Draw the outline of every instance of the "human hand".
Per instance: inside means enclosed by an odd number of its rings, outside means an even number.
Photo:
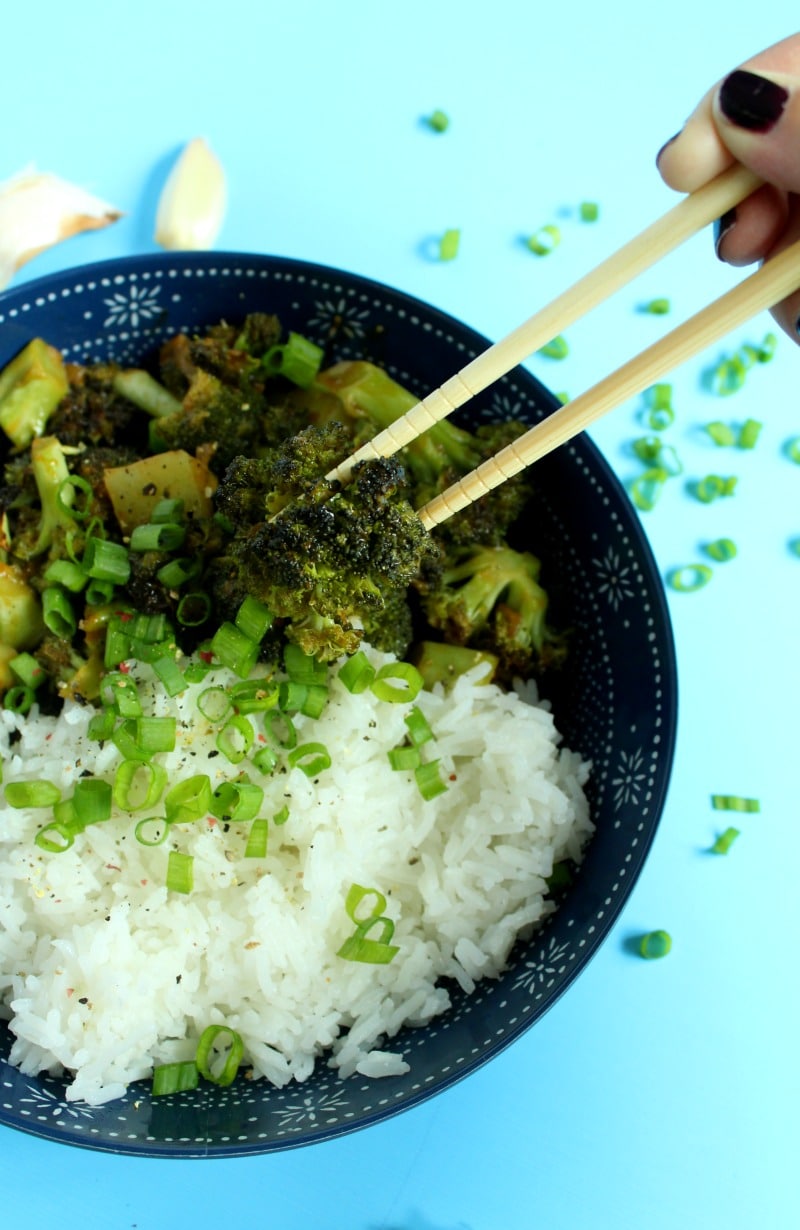
[[[764,181],[764,185],[718,221],[715,230],[716,251],[720,259],[737,266],[769,258],[800,237],[800,34],[792,35],[755,56],[710,89],[687,120],[682,130],[662,147],[656,159],[659,171],[667,185],[684,192],[693,191],[737,161],[749,167]],[[779,325],[800,344],[800,289],[775,307],[772,313]]]

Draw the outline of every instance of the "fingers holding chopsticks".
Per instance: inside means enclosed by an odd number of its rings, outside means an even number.
[[[800,34],[794,35],[754,56],[712,88],[700,102],[678,135],[664,146],[658,156],[658,168],[668,185],[682,191],[692,191],[735,161],[753,169],[765,182],[753,195],[720,218],[714,235],[719,258],[737,266],[767,258],[797,237],[800,210]],[[798,298],[794,296],[774,309],[775,319],[798,342]]]

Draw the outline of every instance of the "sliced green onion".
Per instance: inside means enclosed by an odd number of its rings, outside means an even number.
[[[267,776],[273,773],[277,766],[278,760],[277,754],[272,748],[266,747],[261,747],[251,758],[252,763],[258,771]]]
[[[129,579],[131,567],[127,549],[122,544],[95,537],[87,539],[82,562],[83,568],[89,577],[117,585],[124,585]]]
[[[148,523],[134,527],[131,534],[129,546],[130,550],[135,552],[162,551],[173,551],[177,549],[183,544],[186,532],[183,526],[172,523],[163,523],[157,524]]]
[[[666,470],[659,466],[654,466],[649,468],[632,480],[629,487],[632,500],[635,506],[641,511],[649,511],[654,508],[661,494],[668,477]]]
[[[442,133],[448,129],[450,121],[447,114],[442,109],[435,109],[426,119],[427,125],[434,131],[438,133]]]
[[[23,652],[10,659],[8,665],[19,680],[21,684],[30,688],[35,691],[47,678],[47,673],[33,655]]]
[[[272,819],[273,825],[280,826],[286,823],[289,819],[290,813],[288,805],[284,805],[279,811],[275,813]]]
[[[323,349],[303,336],[291,331],[285,343],[272,346],[263,356],[261,361],[270,376],[280,375],[302,388],[307,388],[312,384],[319,370],[324,353]]]
[[[800,435],[789,439],[784,446],[784,450],[788,458],[796,464],[800,465]]]
[[[448,789],[447,784],[441,777],[439,769],[440,760],[435,760],[420,765],[413,771],[419,791],[425,801],[430,801]]]
[[[72,640],[77,630],[77,621],[74,611],[65,591],[59,586],[50,586],[42,592],[42,613],[44,622],[49,631],[61,639]]]
[[[59,585],[73,593],[78,593],[85,587],[87,580],[87,574],[81,565],[72,560],[60,559],[52,562],[46,569],[43,575],[46,582],[53,585]]]
[[[670,586],[678,592],[687,593],[694,592],[704,587],[710,580],[713,574],[711,568],[704,564],[696,563],[679,567],[670,571],[667,575],[667,580]]]
[[[715,420],[705,424],[705,430],[714,442],[716,444],[721,447],[727,447],[731,446],[735,443],[736,437],[732,427],[728,424],[719,420]]]
[[[526,240],[526,246],[530,251],[539,256],[550,254],[561,243],[561,233],[559,227],[553,224],[545,224]]]
[[[3,707],[8,711],[21,714],[28,713],[35,701],[35,694],[34,689],[27,685],[20,684],[12,687],[6,691],[3,702]]]
[[[417,706],[413,706],[405,716],[404,721],[407,727],[411,741],[417,748],[427,742],[435,739],[434,733],[425,715]]]
[[[200,570],[199,562],[183,558],[169,561],[158,569],[156,573],[157,578],[168,590],[177,590],[184,584],[195,577]]]
[[[179,624],[184,627],[200,627],[208,618],[212,609],[212,600],[207,593],[197,590],[193,590],[182,595],[176,608],[176,618]]]
[[[111,669],[117,666],[130,655],[130,639],[125,630],[125,626],[120,618],[116,616],[109,620],[106,629],[106,637],[104,653],[104,665],[106,669]]]
[[[712,794],[711,799],[712,807],[716,810],[723,810],[741,813],[760,813],[760,803],[759,799],[735,795]]]
[[[113,742],[124,758],[147,761],[155,754],[174,750],[176,739],[176,718],[169,716],[161,717],[142,717],[125,719],[116,727],[111,737]]]
[[[184,519],[184,500],[175,498],[163,498],[156,503],[150,514],[150,524],[178,524]]]
[[[212,811],[213,796],[209,777],[204,774],[198,774],[178,783],[169,790],[164,800],[164,810],[167,818],[172,824],[192,823]]]
[[[373,693],[379,700],[391,703],[402,703],[415,700],[424,685],[423,677],[413,665],[403,662],[383,664],[377,672],[374,680],[370,685]]]
[[[236,711],[244,714],[260,712],[265,712],[278,704],[279,696],[279,688],[271,683],[270,679],[264,678],[243,680],[232,685],[229,689],[230,699]]]
[[[565,359],[569,353],[569,346],[566,340],[562,335],[558,335],[541,347],[537,353],[545,357],[560,360]]]
[[[744,449],[751,449],[755,447],[764,424],[752,418],[748,418],[742,425],[740,429],[737,441],[738,447]]]
[[[214,685],[204,690],[197,699],[197,707],[202,716],[212,723],[222,722],[230,712],[233,706],[231,697],[227,689],[219,685]]]
[[[235,1030],[223,1025],[211,1025],[204,1030],[199,1041],[195,1061],[200,1074],[207,1080],[220,1086],[228,1086],[233,1083],[243,1056],[244,1046],[242,1038]],[[212,1060],[212,1051],[217,1043],[222,1039],[226,1041],[227,1051],[222,1066]]]
[[[163,816],[152,816],[138,821],[134,829],[134,836],[138,843],[147,847],[154,847],[162,844],[166,841],[171,829],[171,823]]]
[[[235,626],[248,637],[257,641],[262,640],[274,621],[274,616],[265,605],[253,597],[248,595],[241,604],[235,616]]]
[[[263,788],[244,778],[238,781],[222,783],[213,793],[210,812],[219,819],[234,822],[243,822],[251,820],[257,816],[262,804],[264,796]]]
[[[17,782],[9,782],[4,785],[5,798],[8,805],[14,808],[52,808],[61,798],[61,789],[46,778],[33,781]]]
[[[328,669],[327,664],[304,652],[298,644],[288,642],[284,650],[284,667],[290,680],[309,685],[326,684],[328,677]]]
[[[236,714],[231,717],[217,734],[215,742],[217,749],[233,764],[238,764],[249,754],[255,739],[255,733],[252,724],[246,716]]]
[[[298,712],[313,718],[319,717],[323,711],[329,698],[329,692],[326,686],[304,684],[291,680],[280,683],[278,690],[278,706],[284,713]]]
[[[711,389],[717,396],[729,396],[742,388],[745,382],[747,368],[739,354],[722,359],[711,372]]]
[[[256,664],[260,648],[258,642],[249,637],[232,623],[226,621],[218,628],[211,641],[212,652],[221,664],[241,677],[248,676]]]
[[[329,752],[323,743],[317,742],[307,742],[296,746],[290,750],[287,759],[290,768],[299,768],[307,777],[314,777],[331,766],[332,761]]]
[[[713,559],[718,562],[723,562],[728,561],[736,557],[737,553],[737,547],[733,540],[726,537],[722,537],[704,545],[705,552]]]
[[[116,719],[114,710],[110,708],[105,708],[90,719],[87,735],[90,739],[103,742],[112,736]]]
[[[268,736],[274,744],[285,749],[294,749],[297,744],[297,732],[290,716],[286,713],[276,710],[270,710],[265,716],[265,729]]]
[[[376,670],[369,661],[364,652],[359,650],[352,656],[345,661],[338,671],[338,678],[346,689],[352,694],[358,694],[364,691],[370,686],[376,675]]]
[[[258,818],[253,820],[244,852],[244,858],[266,858],[268,843],[268,822],[266,818]]]
[[[174,1062],[157,1066],[153,1071],[151,1090],[152,1096],[164,1096],[195,1089],[199,1083],[199,1074],[197,1065],[194,1060]]]
[[[188,684],[195,684],[203,681],[213,668],[211,663],[194,657],[188,664],[184,672],[184,678]]]
[[[93,579],[89,579],[85,593],[87,605],[96,607],[105,605],[112,600],[115,587],[113,582],[105,580]]]
[[[697,499],[704,503],[710,503],[719,498],[733,495],[738,481],[734,475],[726,477],[714,474],[708,474],[694,485],[694,493]]]
[[[461,231],[459,228],[448,228],[444,233],[440,239],[438,245],[438,252],[439,260],[444,261],[450,261],[457,257],[460,245]]]
[[[711,847],[711,852],[717,854],[726,854],[738,836],[740,836],[740,829],[729,825],[722,833],[718,835],[715,841]]]
[[[414,771],[421,763],[421,754],[417,746],[399,746],[389,750],[387,754],[391,768],[395,771]]]
[[[669,299],[664,297],[656,297],[642,304],[640,310],[644,313],[654,315],[665,315],[669,313],[671,309],[671,304]]]
[[[102,681],[100,689],[100,700],[103,705],[112,709],[123,717],[135,717],[142,714],[142,705],[137,686],[134,679],[128,674],[118,671],[107,672]]]
[[[347,960],[371,964],[389,964],[399,950],[398,946],[389,944],[394,932],[394,924],[391,919],[384,917],[375,917],[357,925],[355,932],[345,941],[337,952],[337,956]],[[368,939],[368,932],[379,926],[381,930],[380,939]]]
[[[658,930],[642,935],[639,946],[640,955],[646,959],[657,959],[665,956],[670,952],[672,945],[671,935],[664,930]]]
[[[135,760],[122,760],[116,769],[113,788],[114,802],[120,809],[131,812],[153,808],[160,798],[168,781],[167,770],[161,765],[151,761]]]
[[[89,514],[93,498],[93,493],[91,485],[84,477],[76,475],[72,475],[61,482],[56,493],[56,502],[61,512],[76,520],[84,520]],[[78,492],[84,497],[79,505],[75,505],[75,497]]]
[[[581,221],[586,222],[595,222],[599,216],[599,206],[596,202],[590,201],[582,201],[579,207],[579,216]]]
[[[169,852],[166,879],[166,886],[168,890],[188,894],[192,892],[194,879],[193,872],[193,856],[174,850]]]
[[[37,846],[48,853],[61,853],[70,848],[74,843],[76,833],[71,825],[62,821],[56,820],[46,825],[36,834],[34,841]]]
[[[344,905],[345,910],[352,921],[358,924],[381,916],[386,908],[387,899],[380,891],[372,887],[367,887],[354,883],[348,891]],[[374,897],[376,901],[368,913],[364,913],[360,908],[364,901],[370,897]]]
[[[187,686],[183,673],[175,658],[170,656],[165,656],[155,660],[152,664],[153,671],[158,677],[168,695],[172,697],[179,695]]]
[[[77,820],[83,828],[93,824],[102,823],[110,819],[112,807],[112,787],[110,783],[98,778],[84,778],[76,782],[70,802]]]
[[[152,645],[160,643],[171,635],[172,629],[167,617],[163,613],[151,614],[132,613],[129,617],[126,624],[127,635],[132,639],[139,641],[147,645]]]

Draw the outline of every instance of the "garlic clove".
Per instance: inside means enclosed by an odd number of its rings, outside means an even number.
[[[175,250],[206,250],[213,246],[223,222],[227,203],[227,192],[225,176],[221,163],[203,138],[195,138],[186,145],[170,172],[158,203],[154,240],[164,248]]]
[[[31,166],[0,184],[0,289],[8,283],[19,268],[44,250],[81,232],[102,228],[122,217],[121,211],[77,185],[51,173],[38,172]]]

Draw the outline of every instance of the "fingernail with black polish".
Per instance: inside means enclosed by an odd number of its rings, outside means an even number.
[[[717,256],[721,259],[720,252],[720,244],[724,237],[732,228],[735,224],[736,220],[736,211],[733,207],[720,217],[714,224],[714,245]]]
[[[656,165],[657,167],[662,156],[665,151],[677,138],[681,134],[678,132],[665,142],[659,150],[656,156]]]
[[[719,102],[721,111],[730,122],[744,129],[755,132],[768,132],[780,118],[789,96],[788,91],[778,84],[748,70],[736,70],[727,77],[720,87]]]

